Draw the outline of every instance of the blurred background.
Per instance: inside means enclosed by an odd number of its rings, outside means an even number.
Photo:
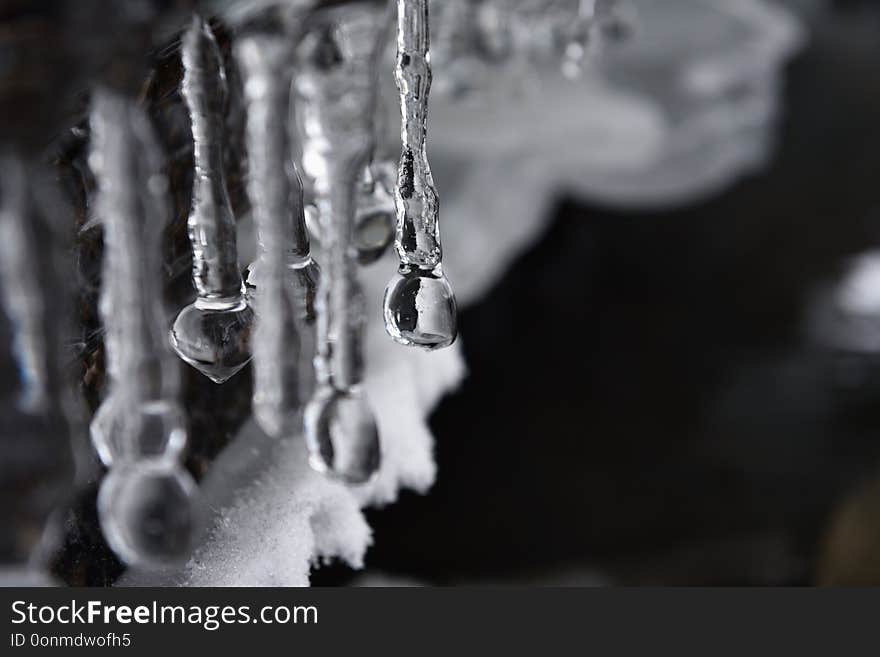
[[[438,477],[426,495],[404,490],[395,502],[365,511],[374,536],[362,570],[335,561],[312,570],[312,585],[463,584],[654,585],[880,585],[880,190],[880,3],[863,0],[645,0],[629,3],[627,19],[576,83],[543,63],[487,70],[466,98],[444,93],[444,68],[436,65],[429,149],[442,199],[447,271],[461,297],[460,348],[468,375],[437,404],[429,418]],[[189,126],[179,129],[179,68],[171,50],[157,49],[144,91],[162,128],[178,219],[169,232],[170,298],[180,305],[190,294],[185,222],[191,186],[191,152],[179,153]],[[92,479],[68,494],[57,515],[47,569],[56,583],[112,585],[126,570],[102,540],[94,508],[97,483]],[[187,467],[200,478],[248,420],[251,373],[246,368],[235,385],[212,387],[187,369],[183,388],[193,436]],[[48,505],[24,508],[21,498],[37,494],[60,469],[45,450],[19,459],[30,447],[8,443],[3,468],[3,508],[11,509],[2,539],[4,562],[20,561],[39,544]],[[101,400],[103,366],[96,311],[101,236],[84,230],[77,239],[77,264],[87,281],[77,301],[83,336],[76,373],[90,413]],[[75,133],[65,134],[52,160],[69,192],[80,227],[89,222],[86,194],[92,182],[81,171],[87,143]],[[388,80],[386,152],[397,152],[393,78]],[[229,188],[236,208],[244,185],[233,169]],[[18,432],[20,419],[6,413],[4,439]],[[247,219],[240,222],[242,251],[253,241]],[[229,34],[217,23],[218,40],[227,53]],[[83,113],[64,119],[71,126],[83,125]],[[7,353],[3,377],[15,377]]]

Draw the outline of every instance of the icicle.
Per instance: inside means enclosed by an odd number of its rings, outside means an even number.
[[[225,74],[217,45],[209,26],[196,15],[182,41],[184,76],[182,91],[190,112],[194,145],[195,172],[192,209],[188,221],[190,239],[193,251],[193,278],[198,294],[197,300],[179,313],[170,334],[172,346],[181,358],[215,382],[222,383],[240,371],[250,359],[250,346],[253,312],[247,302],[237,260],[236,227],[223,174],[224,108],[227,93]]]
[[[45,332],[46,311],[43,292],[40,288],[38,277],[31,274],[40,261],[30,216],[27,181],[23,163],[17,157],[9,155],[1,159],[3,175],[0,179],[0,268],[3,304],[14,329],[13,346],[22,385],[19,406],[24,412],[36,414],[45,412],[50,402],[48,350],[48,337]]]
[[[0,385],[0,435],[6,460],[3,465],[7,494],[20,497],[7,512],[7,521],[6,559],[11,578],[28,573],[49,582],[48,563],[57,546],[59,532],[57,506],[71,499],[77,457],[81,457],[80,442],[69,439],[80,434],[78,404],[73,403],[73,382],[69,376],[71,326],[70,322],[73,269],[70,258],[71,216],[58,191],[54,177],[43,162],[23,158],[20,152],[11,149],[0,156],[0,298],[0,333],[12,336],[9,355],[16,362],[18,376],[8,371]]]
[[[320,274],[318,266],[311,257],[309,237],[303,212],[303,192],[301,179],[292,161],[288,124],[292,62],[291,40],[283,36],[263,34],[243,36],[236,45],[236,57],[243,75],[247,115],[247,144],[250,167],[248,189],[261,247],[260,258],[250,268],[249,284],[254,285],[257,320],[254,345],[255,383],[253,401],[254,414],[262,429],[272,436],[287,436],[300,433],[302,425],[302,410],[315,385],[311,362],[315,348],[315,300]]]
[[[432,349],[450,346],[457,336],[456,304],[453,292],[443,272],[438,217],[438,199],[427,158],[425,141],[427,124],[428,98],[431,81],[429,57],[428,0],[398,0],[398,51],[395,75],[400,95],[402,148],[396,192],[397,215],[398,219],[396,244],[401,266],[387,286],[384,301],[384,316],[387,333],[398,343]]]
[[[189,474],[178,464],[187,439],[183,414],[177,403],[177,367],[166,343],[166,318],[162,302],[160,254],[161,232],[168,214],[165,201],[167,182],[160,172],[159,153],[146,115],[130,101],[105,90],[95,92],[92,119],[93,141],[90,162],[98,183],[97,211],[104,225],[103,285],[99,307],[105,330],[105,345],[110,391],[92,422],[92,438],[99,455],[110,470],[102,483],[98,499],[99,518],[108,543],[124,561],[148,565],[167,562],[187,555],[194,519],[191,504],[195,486]]]
[[[364,170],[357,194],[354,236],[354,246],[357,251],[358,261],[361,265],[371,264],[383,256],[394,240],[395,204],[393,193],[393,175],[389,175],[388,162],[369,164]]]
[[[297,115],[304,136],[303,166],[315,182],[315,193],[321,220],[321,233],[327,261],[318,299],[318,350],[316,364],[319,386],[305,413],[306,436],[313,468],[350,483],[363,483],[370,479],[379,467],[380,449],[376,423],[361,390],[363,364],[362,347],[366,305],[356,277],[356,252],[353,245],[357,184],[373,148],[373,114],[375,110],[377,62],[388,18],[384,8],[354,6],[326,12],[324,17],[304,39],[296,83]]]
[[[364,168],[356,193],[356,207],[353,243],[359,264],[368,265],[380,259],[394,242],[396,218],[393,190],[396,179],[396,164],[389,162],[373,162]],[[315,204],[311,203],[305,207],[306,223],[309,231],[320,243],[322,239],[320,213]]]

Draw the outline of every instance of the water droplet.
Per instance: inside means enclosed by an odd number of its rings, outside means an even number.
[[[449,346],[455,341],[457,334],[457,309],[453,291],[445,276],[439,271],[429,271],[416,268],[402,267],[389,282],[384,299],[384,314],[386,329],[391,337],[401,344],[433,349]]]
[[[111,548],[125,563],[149,566],[160,566],[181,561],[188,557],[196,524],[196,514],[192,504],[196,486],[189,472],[157,461],[122,465],[112,469],[101,483],[98,499],[99,518],[103,532]]]
[[[229,379],[245,366],[251,358],[250,343],[254,314],[248,303],[242,298],[230,303],[218,303],[200,299],[182,310],[175,321],[170,336],[172,346],[180,357],[215,382],[222,383]]]
[[[310,463],[314,469],[350,484],[362,484],[368,482],[378,470],[381,458],[378,430],[372,411],[356,387],[343,392],[328,386],[320,390],[305,409],[306,438],[310,453]]]
[[[358,212],[356,219],[354,240],[358,255],[358,262],[362,265],[367,265],[377,261],[383,255],[394,240],[396,219],[393,212],[383,208],[369,208]]]

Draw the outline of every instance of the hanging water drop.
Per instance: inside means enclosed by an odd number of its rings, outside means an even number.
[[[378,470],[380,458],[379,436],[374,417],[362,393],[365,304],[356,273],[355,233],[357,185],[373,149],[376,82],[376,65],[388,17],[381,7],[348,7],[327,11],[304,39],[295,86],[298,118],[303,135],[303,165],[315,184],[315,195],[321,223],[321,238],[326,254],[326,268],[318,296],[318,347],[315,361],[319,387],[306,409],[306,436],[313,468],[350,484],[366,483]]]
[[[97,210],[104,226],[103,284],[99,307],[104,325],[109,391],[91,424],[92,440],[103,462],[111,468],[99,491],[98,507],[100,523],[111,548],[127,563],[153,566],[184,557],[189,549],[193,529],[195,485],[178,463],[186,442],[185,421],[175,399],[177,392],[177,366],[165,340],[166,318],[162,301],[160,254],[161,233],[168,211],[164,197],[168,187],[160,172],[160,156],[147,117],[131,100],[99,88],[93,97],[91,163],[98,185]]]
[[[381,457],[378,430],[371,409],[358,388],[352,388],[342,391],[330,386],[324,386],[307,408],[305,419],[306,433],[310,455],[310,463],[315,470],[335,477],[347,483],[358,484],[368,481],[379,468]]]
[[[402,344],[432,349],[445,347],[453,343],[457,335],[456,305],[453,292],[442,271],[442,253],[439,230],[438,199],[426,153],[428,98],[431,82],[429,55],[428,0],[398,0],[398,51],[395,75],[400,95],[402,148],[396,192],[397,223],[396,246],[400,260],[400,268],[386,289],[383,305],[386,330],[393,339]]]
[[[217,45],[209,26],[199,16],[195,16],[182,41],[184,76],[182,91],[190,112],[194,145],[195,172],[192,209],[188,220],[189,234],[193,252],[193,278],[198,294],[196,301],[180,311],[170,334],[171,344],[180,357],[216,383],[223,383],[242,369],[251,358],[250,347],[253,313],[247,301],[237,259],[236,228],[223,173],[224,106],[226,94],[225,74]]]
[[[124,391],[118,391],[111,394],[97,410],[91,424],[92,442],[103,464],[110,467],[115,461],[146,459],[179,461],[186,447],[187,439],[185,415],[178,404],[165,400],[160,400],[141,402],[129,399]]]
[[[111,469],[100,485],[98,499],[98,508],[102,531],[109,545],[125,563],[149,566],[164,566],[187,558],[191,550],[196,518],[191,501],[196,493],[196,485],[189,473],[180,467],[161,462],[128,463]]]

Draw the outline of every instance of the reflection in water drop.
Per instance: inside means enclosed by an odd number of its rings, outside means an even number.
[[[393,339],[401,344],[433,349],[449,346],[455,341],[457,333],[457,312],[454,294],[445,276],[439,270],[429,271],[402,266],[389,283],[386,292],[383,305],[386,328]]]
[[[180,357],[216,383],[223,383],[243,368],[251,359],[250,343],[254,313],[242,295],[229,302],[213,301],[200,298],[182,310],[175,321],[170,334],[171,345]]]

